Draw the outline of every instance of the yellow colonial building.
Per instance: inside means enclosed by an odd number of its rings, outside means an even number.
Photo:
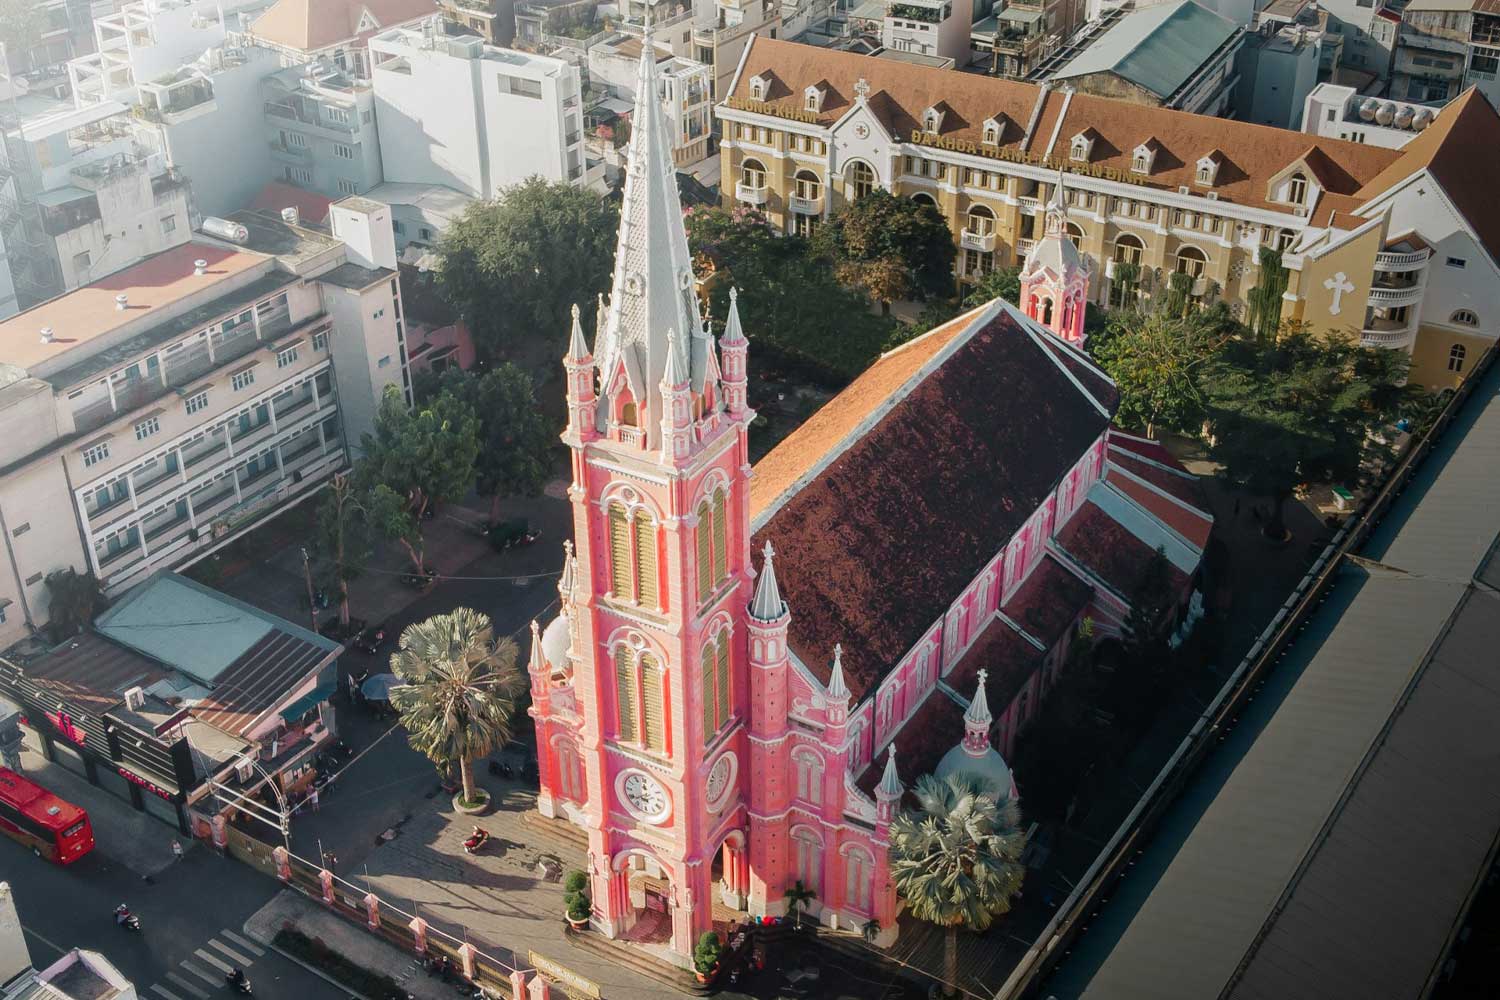
[[[1444,109],[1426,131],[1402,150],[1389,150],[1289,131],[757,37],[748,47],[717,114],[722,124],[722,191],[726,203],[756,206],[786,233],[810,234],[832,212],[878,187],[932,204],[948,221],[958,248],[957,279],[966,282],[1000,266],[1019,265],[1042,230],[1045,207],[1062,172],[1070,236],[1095,265],[1093,296],[1100,304],[1162,294],[1172,286],[1204,303],[1221,298],[1243,319],[1248,294],[1261,281],[1260,248],[1280,250],[1285,274],[1283,317],[1412,354],[1412,380],[1436,389],[1458,384],[1500,329],[1500,208],[1486,193],[1481,150],[1500,149],[1500,115],[1474,90]]]

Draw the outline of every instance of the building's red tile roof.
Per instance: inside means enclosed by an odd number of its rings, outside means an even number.
[[[990,710],[997,718],[1004,713],[1042,664],[1045,654],[1003,619],[995,618],[944,681],[966,699],[971,699],[976,688],[978,670],[986,670],[986,695]],[[963,728],[961,723],[950,735],[950,747],[962,737]]]
[[[960,333],[942,332],[951,353],[929,369],[903,399],[874,420],[826,467],[771,514],[753,538],[756,548],[769,538],[778,550],[777,577],[791,613],[790,646],[815,675],[826,682],[832,646],[843,643],[845,679],[856,700],[869,690],[936,621],[1102,433],[1109,421],[1064,373],[1039,336],[1002,308],[992,319],[977,318]],[[761,462],[786,481],[817,465],[837,442],[825,427],[811,429],[818,446],[809,448],[799,431]],[[881,372],[873,390],[863,377],[852,386],[853,404],[842,395],[831,402],[841,426],[861,427],[859,414],[880,414],[896,380]]]
[[[1187,507],[1178,501],[1111,469],[1106,476],[1106,481],[1137,504],[1151,513],[1154,517],[1201,551],[1206,547],[1213,521],[1202,513]]]
[[[251,24],[249,33],[255,38],[277,45],[306,52],[316,51],[435,14],[438,7],[430,0],[278,0]],[[367,12],[373,20],[376,28],[360,31],[361,21]]]
[[[945,754],[961,743],[964,732],[963,716],[967,704],[960,704],[940,689],[934,689],[907,721],[894,739],[897,755],[897,768],[904,785],[910,790],[920,776],[932,773]],[[873,760],[856,779],[856,786],[872,798],[884,772],[885,758],[883,752]]]
[[[1042,559],[1016,591],[1000,608],[1003,613],[1050,650],[1091,600],[1093,588],[1050,556]]]
[[[1055,541],[1068,555],[1095,574],[1128,601],[1133,597],[1140,583],[1145,566],[1154,553],[1152,549],[1093,502],[1087,500],[1072,517]],[[1172,587],[1178,589],[1186,585],[1187,576],[1168,560],[1168,569]]]

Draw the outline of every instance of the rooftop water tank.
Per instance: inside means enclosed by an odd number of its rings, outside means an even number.
[[[201,228],[202,232],[236,244],[245,244],[248,240],[249,234],[246,227],[236,222],[216,217],[209,217],[204,219]]]
[[[1396,110],[1394,103],[1387,102],[1381,104],[1376,113],[1375,119],[1377,124],[1384,126],[1388,126],[1392,123]]]
[[[1417,131],[1422,131],[1431,124],[1435,117],[1434,112],[1428,108],[1417,108],[1410,126]]]
[[[1363,120],[1368,122],[1374,120],[1377,111],[1380,105],[1379,101],[1371,97],[1364,100],[1359,107],[1359,117]]]
[[[1403,105],[1395,112],[1394,123],[1395,127],[1403,129],[1409,128],[1414,117],[1414,111],[1412,107],[1408,105]]]

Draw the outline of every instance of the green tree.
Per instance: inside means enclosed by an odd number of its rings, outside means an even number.
[[[461,310],[474,333],[478,349],[491,359],[516,353],[528,345],[559,356],[569,336],[571,305],[608,290],[618,222],[618,207],[590,191],[569,184],[533,178],[504,190],[497,200],[473,203],[447,230],[439,242],[438,280],[447,299]]]
[[[79,573],[71,567],[48,573],[44,581],[49,595],[48,616],[48,633],[53,642],[59,642],[83,632],[107,605],[101,586],[92,572]]]
[[[0,40],[4,45],[4,53],[8,70],[14,73],[22,71],[27,64],[26,56],[48,26],[48,16],[42,5],[34,0],[0,0]]]
[[[944,989],[949,996],[956,994],[958,974],[957,941],[960,927],[982,932],[995,918],[1009,912],[1013,898],[1019,894],[1026,869],[1018,862],[1026,840],[1019,828],[1019,807],[1008,797],[996,802],[997,791],[986,782],[958,772],[941,779],[929,774],[919,779],[915,791],[920,808],[918,813],[903,812],[892,824],[890,835],[891,873],[896,889],[917,918],[946,928]]]
[[[1018,305],[1020,300],[1020,267],[1000,267],[986,274],[970,288],[963,301],[963,308],[970,309],[986,304],[996,298],[1000,298],[1014,305]]]
[[[817,896],[816,891],[804,885],[803,881],[798,879],[793,886],[784,890],[783,895],[794,915],[796,926],[800,928],[800,918],[806,907],[816,900]]]
[[[1229,339],[1229,332],[1196,315],[1184,319],[1163,313],[1120,310],[1111,315],[1102,333],[1089,341],[1089,352],[1117,385],[1121,399],[1116,418],[1123,426],[1144,428],[1147,436],[1154,436],[1160,427],[1196,436],[1205,416],[1203,383],[1214,360]]]
[[[315,528],[314,549],[328,566],[329,574],[340,595],[340,623],[347,627],[350,621],[349,584],[362,575],[364,567],[372,557],[380,529],[370,516],[373,508],[368,497],[357,490],[350,475],[341,473],[334,476],[317,512]]]
[[[468,404],[479,419],[479,447],[475,470],[475,491],[490,498],[489,524],[498,523],[501,496],[537,496],[541,493],[551,466],[551,449],[557,442],[559,429],[551,424],[536,403],[531,376],[515,365],[508,362],[482,374],[452,369],[445,371],[436,386],[437,394],[446,392]]]
[[[1291,327],[1273,342],[1234,340],[1225,345],[1203,382],[1212,434],[1211,453],[1226,479],[1270,500],[1272,509],[1264,530],[1270,538],[1286,538],[1284,506],[1299,484],[1315,482],[1358,483],[1370,433],[1389,423],[1411,391],[1401,388],[1408,362],[1403,352],[1361,347],[1344,334],[1313,335],[1305,328]]]
[[[355,480],[362,491],[369,492],[381,515],[375,519],[389,538],[407,542],[408,552],[417,559],[416,572],[420,573],[420,523],[423,515],[433,501],[447,501],[463,496],[473,483],[479,447],[479,422],[470,405],[448,393],[441,393],[425,404],[409,409],[399,389],[390,385],[385,392],[375,419],[375,433],[363,435],[361,446],[363,455],[355,469]],[[392,517],[386,501],[374,493],[381,485],[402,499],[415,525],[416,546],[409,544],[411,529],[395,530],[400,520]]]
[[[462,782],[462,798],[467,803],[478,802],[473,773],[473,761],[505,746],[511,739],[522,683],[517,664],[517,645],[508,638],[493,642],[490,618],[469,608],[459,607],[450,613],[437,615],[406,627],[391,658],[392,671],[405,683],[391,690],[391,702],[398,711],[412,747],[440,766],[458,764]]]
[[[898,197],[880,188],[840,209],[814,235],[812,242],[815,253],[831,262],[842,284],[865,291],[887,311],[892,300],[911,297],[945,297],[952,294],[955,251],[952,233],[943,217],[928,203]]]
[[[1248,305],[1247,325],[1252,336],[1258,339],[1273,337],[1280,328],[1284,294],[1288,285],[1289,273],[1282,263],[1282,253],[1267,247],[1261,247],[1258,254],[1259,276],[1258,285],[1246,294]]]
[[[687,233],[699,277],[707,277],[710,316],[726,317],[730,287],[739,289],[740,313],[745,332],[757,346],[751,354],[752,364],[765,360],[765,347],[774,355],[807,363],[826,374],[830,382],[844,383],[865,369],[881,352],[899,325],[892,320],[871,314],[865,298],[838,283],[825,263],[810,256],[808,241],[794,236],[780,236],[761,213],[743,208],[731,210],[698,207],[686,212]]]

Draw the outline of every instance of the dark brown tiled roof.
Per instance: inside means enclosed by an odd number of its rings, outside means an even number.
[[[1003,613],[1049,649],[1056,644],[1080,612],[1091,600],[1093,588],[1050,556],[1043,559],[1001,609]]]
[[[1133,598],[1140,582],[1143,571],[1153,552],[1151,548],[1091,501],[1087,501],[1072,517],[1057,538],[1057,542],[1067,554],[1094,573],[1127,600]],[[1186,576],[1168,560],[1168,569],[1174,589],[1186,584]]]
[[[769,537],[778,551],[777,577],[791,613],[790,645],[803,662],[825,682],[834,643],[843,643],[845,680],[857,700],[925,633],[1040,504],[1064,474],[1107,427],[1108,420],[1067,377],[1040,339],[1003,309],[992,320],[974,319],[960,336],[950,333],[952,352],[809,483],[793,494],[755,534],[756,548]],[[815,429],[821,448],[810,448],[794,433],[761,464],[776,468],[811,469],[837,446],[837,437]],[[848,391],[857,393],[859,414],[878,414],[891,390],[870,391],[861,378]],[[859,427],[856,413],[839,419]],[[781,450],[792,450],[796,460],[783,461]],[[828,404],[839,408],[843,395]]]
[[[79,708],[99,715],[121,704],[124,691],[132,687],[147,687],[168,676],[156,661],[110,641],[91,631],[86,631],[24,667],[25,676]]]
[[[194,708],[193,714],[203,722],[241,737],[255,721],[284,701],[295,686],[322,662],[338,655],[299,636],[273,629],[230,665],[216,678],[212,693]]]
[[[920,776],[932,773],[945,754],[962,741],[964,730],[963,716],[967,704],[960,704],[940,689],[933,689],[893,740],[897,753],[897,768],[904,785],[910,790]],[[882,752],[857,778],[855,785],[871,797],[883,774],[885,758]]]
[[[986,698],[991,712],[997,717],[1005,712],[1021,690],[1040,667],[1045,654],[1003,619],[996,618],[985,630],[946,679],[946,683],[966,699],[972,698],[980,669],[986,670]],[[961,738],[963,731],[962,724],[951,734],[950,747]]]
[[[1353,195],[1388,168],[1410,174],[1403,152],[1264,126],[1078,94],[1067,100],[1061,91],[1049,91],[1028,145],[1018,130],[1005,136],[1007,147],[1043,156],[1054,133],[1057,137],[1052,162],[1071,169],[1067,147],[1073,135],[1092,129],[1099,134],[1092,151],[1091,166],[1115,169],[1130,177],[1133,149],[1150,138],[1160,144],[1151,175],[1141,179],[1150,187],[1174,191],[1182,185],[1201,195],[1213,190],[1220,200],[1255,207],[1274,207],[1266,201],[1270,179],[1312,151],[1317,151],[1309,168],[1326,180],[1335,195]],[[768,95],[770,102],[800,112],[802,88],[825,77],[831,88],[817,122],[829,126],[853,107],[855,81],[865,78],[871,87],[870,107],[886,127],[904,141],[918,125],[923,109],[945,101],[948,108],[940,129],[940,137],[981,144],[983,120],[1001,111],[1025,128],[1042,91],[1035,85],[915,65],[756,36],[751,42],[732,98],[748,99],[750,78],[768,73],[775,82]],[[1217,149],[1223,157],[1212,189],[1195,185],[1196,160]]]

